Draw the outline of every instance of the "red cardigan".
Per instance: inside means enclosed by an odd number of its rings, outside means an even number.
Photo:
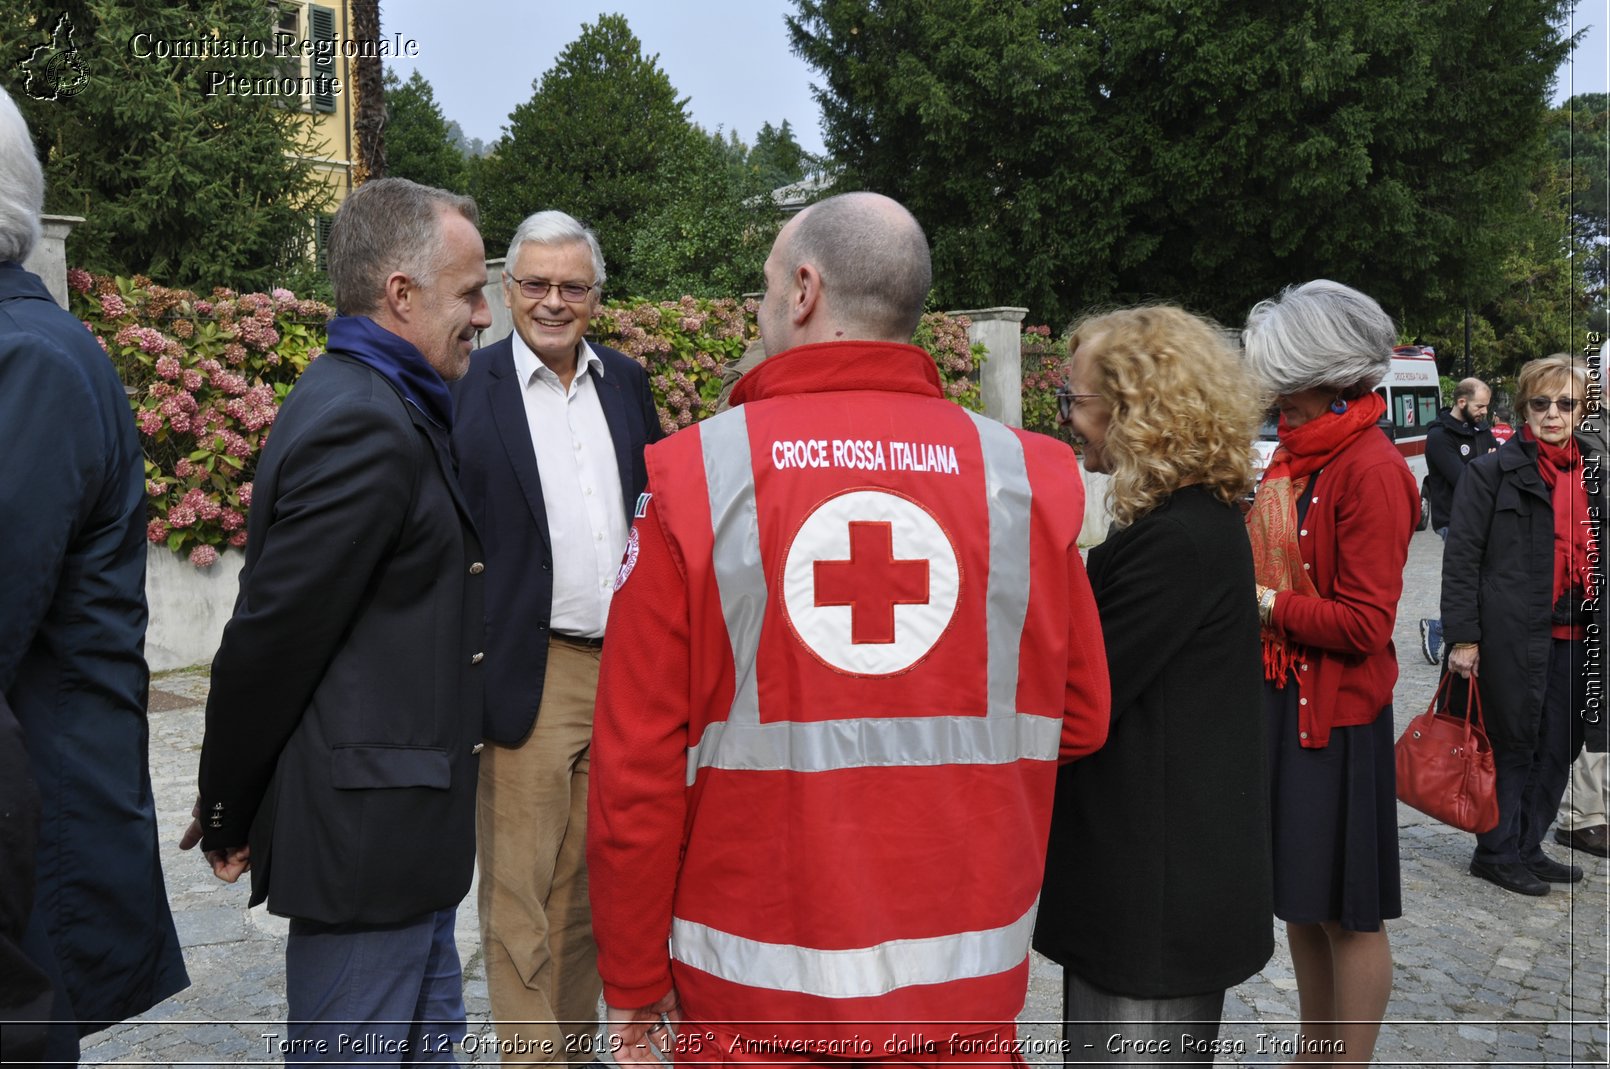
[[[1327,746],[1331,727],[1370,724],[1390,701],[1398,672],[1392,637],[1407,551],[1420,504],[1414,478],[1389,438],[1369,430],[1346,447],[1321,471],[1299,537],[1300,553],[1319,596],[1280,591],[1273,610],[1273,626],[1305,651],[1298,667],[1300,743],[1309,749]]]

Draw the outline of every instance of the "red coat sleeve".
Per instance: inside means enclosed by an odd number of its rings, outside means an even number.
[[[1111,700],[1108,667],[1099,614],[1083,562],[1076,545],[1069,548],[1069,619],[1068,660],[1063,723],[1059,751],[1059,763],[1064,763],[1098,750],[1106,741],[1110,722]]]
[[[654,1003],[671,989],[669,935],[685,820],[691,646],[685,574],[663,529],[651,498],[643,515],[635,522],[610,612],[596,704],[589,773],[588,863],[593,922],[605,1000],[612,1007],[634,1010]]]

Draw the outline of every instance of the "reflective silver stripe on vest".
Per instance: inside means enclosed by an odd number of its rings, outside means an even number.
[[[1018,714],[1016,707],[1020,641],[1028,606],[1031,493],[1021,443],[1014,433],[998,423],[970,413],[980,436],[987,501],[990,564],[987,585],[987,715],[850,719],[760,724],[756,666],[759,633],[768,589],[759,555],[758,523],[749,436],[741,406],[699,425],[714,537],[713,564],[735,666],[735,692],[727,720],[710,724],[688,752],[686,782],[691,786],[699,768],[815,772],[862,767],[1008,763],[1024,758],[1050,761],[1056,757],[1062,724],[1055,718]]]
[[[1032,497],[1021,440],[1006,426],[969,411],[979,435],[984,462],[989,520],[989,569],[987,598],[988,692],[991,716],[1015,713],[1021,639],[1029,597],[1030,532]]]
[[[761,559],[758,519],[746,414],[740,406],[700,423],[700,444],[707,483],[714,543],[712,562],[735,666],[735,691],[729,718],[758,725],[757,652],[767,598],[767,587]],[[691,749],[687,783],[692,784],[696,767]]]
[[[679,918],[672,918],[671,952],[674,959],[724,980],[750,987],[786,991],[827,998],[874,998],[909,986],[935,984],[995,975],[1019,966],[1027,958],[1039,899],[1022,917],[1000,928],[924,938],[894,940],[863,948],[825,950],[753,940]]]

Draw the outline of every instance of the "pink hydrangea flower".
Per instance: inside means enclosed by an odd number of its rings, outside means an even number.
[[[179,504],[169,510],[166,518],[169,525],[175,528],[188,528],[196,522],[197,516],[194,508],[185,504]]]
[[[228,539],[228,545],[235,548],[242,548],[246,545],[247,539],[247,532],[243,529],[234,532]]]
[[[181,479],[188,479],[194,474],[195,470],[194,463],[187,458],[180,458],[175,465],[175,475]]]
[[[155,436],[163,425],[163,417],[161,413],[155,410],[146,409],[140,412],[137,418],[137,424],[141,432],[148,436]]]
[[[199,568],[207,568],[216,562],[219,556],[217,551],[213,546],[204,544],[196,547],[191,551],[189,558],[192,564]]]
[[[93,284],[92,276],[86,271],[80,268],[70,268],[67,273],[67,284],[72,291],[82,294],[88,293],[91,289]]]
[[[181,381],[185,389],[189,391],[194,391],[200,388],[203,384],[203,378],[200,372],[194,369],[186,369],[182,372]]]
[[[243,508],[249,508],[251,503],[253,485],[250,481],[241,484],[237,492],[238,499],[240,504]]]
[[[102,312],[110,318],[118,318],[124,316],[128,311],[126,302],[118,294],[109,294],[102,297],[100,301]]]
[[[148,523],[147,532],[148,541],[152,543],[162,543],[167,539],[169,532],[169,526],[161,519],[153,519]]]

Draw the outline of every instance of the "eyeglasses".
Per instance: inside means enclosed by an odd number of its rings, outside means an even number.
[[[517,278],[505,272],[504,278],[517,285],[522,295],[531,300],[543,300],[556,285],[547,280],[533,278],[527,279]],[[587,284],[576,282],[557,283],[558,293],[565,302],[578,303],[585,300],[590,292],[597,287],[597,283]]]
[[[1553,406],[1557,406],[1560,412],[1567,415],[1571,414],[1577,406],[1578,400],[1571,397],[1548,398],[1544,397],[1533,397],[1528,400],[1528,405],[1531,411],[1538,414],[1546,413]]]
[[[1060,420],[1065,422],[1070,420],[1073,408],[1082,401],[1097,399],[1100,395],[1092,394],[1081,394],[1073,393],[1067,385],[1062,385],[1056,392],[1059,416]]]

